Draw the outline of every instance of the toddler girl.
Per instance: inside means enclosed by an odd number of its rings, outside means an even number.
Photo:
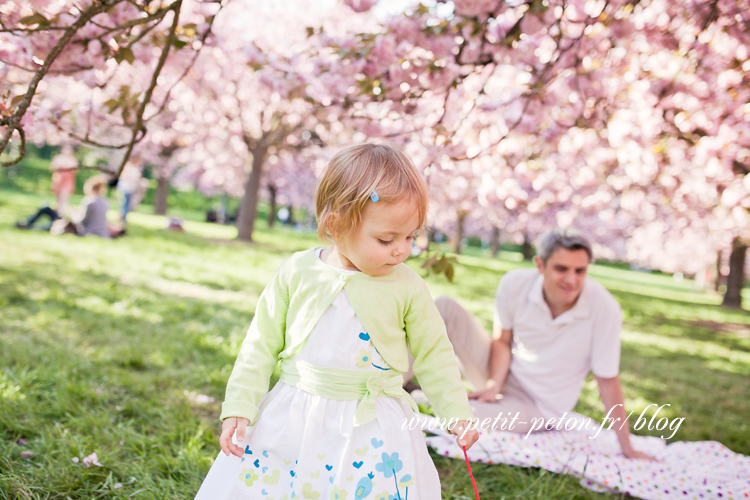
[[[425,223],[428,202],[426,185],[409,158],[398,148],[387,145],[362,144],[340,151],[331,161],[317,188],[315,199],[319,236],[332,242],[329,248],[315,248],[297,253],[284,262],[262,294],[229,381],[222,409],[221,450],[196,499],[364,499],[433,500],[441,498],[439,477],[425,446],[422,430],[404,428],[404,420],[414,417],[417,405],[402,388],[402,373],[408,369],[408,351],[414,356],[413,370],[438,416],[462,421],[452,428],[460,446],[472,446],[478,433],[463,428],[473,416],[444,325],[420,276],[402,262],[409,256],[413,239]],[[268,393],[269,379],[276,363],[280,362],[280,382]]]

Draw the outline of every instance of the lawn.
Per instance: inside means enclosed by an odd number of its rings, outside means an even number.
[[[219,407],[229,372],[261,291],[282,260],[291,253],[317,244],[314,234],[279,227],[271,231],[261,222],[253,245],[235,241],[234,228],[187,220],[185,234],[163,231],[164,218],[142,212],[132,214],[128,237],[110,241],[12,229],[12,223],[35,208],[44,197],[6,185],[0,192],[0,499],[88,499],[92,498],[191,499],[218,451]],[[668,404],[667,417],[686,417],[674,440],[718,440],[740,453],[750,454],[750,388],[750,313],[721,309],[719,295],[696,289],[690,280],[676,281],[669,276],[628,271],[614,266],[593,265],[589,273],[607,287],[622,304],[625,317],[621,370],[628,408],[639,412],[651,403]],[[483,500],[519,498],[618,498],[585,490],[572,478],[538,470],[476,464],[474,468]],[[457,298],[490,328],[492,298],[500,275],[509,270],[530,265],[508,251],[496,260],[480,254],[460,257],[454,285],[437,275],[427,278],[433,295],[448,294]],[[463,462],[434,456],[442,478],[444,499],[474,498]],[[587,381],[577,410],[599,419],[603,416],[593,379]],[[86,467],[82,460],[95,452],[101,466]]]

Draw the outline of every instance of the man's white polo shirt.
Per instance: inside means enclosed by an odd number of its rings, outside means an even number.
[[[597,377],[610,378],[618,375],[620,355],[620,332],[622,324],[622,313],[619,304],[607,290],[591,278],[586,277],[582,291],[574,307],[553,319],[549,308],[544,300],[542,288],[543,277],[535,268],[507,272],[500,281],[495,298],[497,316],[502,328],[513,330],[512,353],[510,371],[533,399],[545,418],[558,417],[573,409],[579,397],[584,380],[590,369]]]

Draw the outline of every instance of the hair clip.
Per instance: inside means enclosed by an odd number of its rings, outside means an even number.
[[[375,202],[379,201],[379,197],[375,190],[373,190],[371,195],[370,196],[371,200],[374,202]]]

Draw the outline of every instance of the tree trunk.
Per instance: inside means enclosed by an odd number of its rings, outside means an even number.
[[[528,261],[532,260],[533,256],[533,251],[531,243],[528,238],[528,235],[524,235],[524,239],[521,250],[522,250],[523,260]]]
[[[721,284],[722,278],[721,268],[722,266],[722,252],[720,249],[717,253],[716,265],[714,272],[714,281],[713,286],[714,290],[718,292]]]
[[[277,188],[271,184],[266,187],[268,187],[270,198],[270,202],[269,211],[267,219],[269,228],[273,228],[276,220],[276,213],[277,209],[276,200]]]
[[[461,243],[463,239],[464,235],[464,226],[466,214],[462,209],[457,212],[457,224],[455,236],[455,239],[452,246],[454,253],[459,254],[461,253]]]
[[[245,192],[240,203],[239,212],[237,220],[238,235],[238,239],[245,241],[251,242],[254,228],[254,224],[257,214],[258,198],[262,169],[267,151],[266,147],[258,147],[250,151],[252,155],[252,169],[245,185]]]
[[[490,242],[490,249],[492,257],[496,259],[499,254],[500,250],[500,238],[501,230],[496,226],[492,226],[492,232]]]
[[[722,305],[735,308],[741,308],[742,304],[741,292],[744,285],[744,278],[745,258],[748,247],[738,238],[734,238],[732,245],[732,250],[729,262],[729,273],[727,277],[727,284],[726,291]]]
[[[154,200],[154,204],[155,214],[160,215],[166,215],[167,213],[168,187],[169,189],[169,179],[160,177],[157,180],[157,186]]]
[[[296,222],[294,216],[294,209],[293,205],[290,204],[286,207],[289,213],[287,221],[287,225],[294,226],[295,226]]]

